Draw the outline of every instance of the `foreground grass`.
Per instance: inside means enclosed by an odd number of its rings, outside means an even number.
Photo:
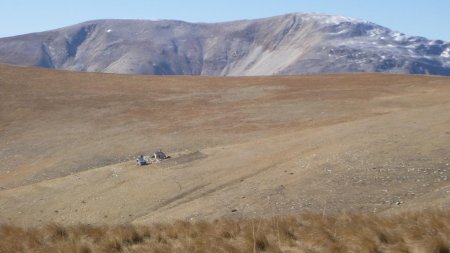
[[[243,220],[219,220],[212,222],[178,222],[171,224],[155,224],[147,226],[124,225],[104,226],[79,225],[67,226],[52,224],[37,228],[23,228],[6,224],[0,226],[0,252],[72,252],[76,253],[111,252],[407,252],[416,253],[427,252],[446,253],[450,252],[450,212],[440,211],[429,211],[417,213],[405,213],[401,215],[385,217],[380,215],[344,214],[336,216],[325,216],[314,214],[305,214],[298,217],[276,217],[269,219]]]

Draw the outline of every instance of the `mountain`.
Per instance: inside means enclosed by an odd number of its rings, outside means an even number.
[[[0,63],[35,66],[67,70],[135,74],[232,76],[239,75],[284,75],[318,73],[361,72],[383,72],[417,74],[450,75],[450,43],[439,40],[431,40],[421,37],[409,36],[369,22],[346,17],[317,14],[303,14],[297,13],[261,19],[209,24],[166,20],[157,21],[139,20],[97,20],[55,30],[0,39]]]

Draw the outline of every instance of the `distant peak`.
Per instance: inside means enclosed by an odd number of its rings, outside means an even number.
[[[56,68],[69,70],[137,74],[162,75],[275,75],[354,72],[379,72],[450,75],[449,43],[442,41],[432,41],[419,37],[412,37],[379,25],[356,18],[318,13],[290,13],[265,18],[214,23],[192,23],[175,20],[144,20],[114,19],[91,21],[52,31],[11,38],[0,39],[0,62]]]

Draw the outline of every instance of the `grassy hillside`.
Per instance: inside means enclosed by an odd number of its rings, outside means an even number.
[[[101,224],[148,224],[178,220],[195,221],[228,218],[268,218],[279,215],[295,215],[306,212],[333,214],[345,211],[369,213],[395,212],[449,206],[450,146],[450,78],[439,77],[371,74],[359,74],[308,76],[217,78],[207,77],[158,77],[66,72],[2,65],[0,73],[0,222],[27,226],[39,226],[53,222],[69,225],[80,223]],[[165,162],[137,168],[132,160],[139,154],[148,154],[160,147],[173,157]]]

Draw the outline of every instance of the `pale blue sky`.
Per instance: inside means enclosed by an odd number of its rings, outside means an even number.
[[[373,0],[369,1],[359,0],[75,0],[2,0],[0,12],[0,37],[4,37],[32,32],[43,31],[70,25],[94,19],[116,18],[143,19],[174,19],[195,22],[215,22],[266,17],[293,12],[311,12],[341,15],[359,18],[373,22],[410,35],[417,35],[435,39],[450,41],[450,0]]]

